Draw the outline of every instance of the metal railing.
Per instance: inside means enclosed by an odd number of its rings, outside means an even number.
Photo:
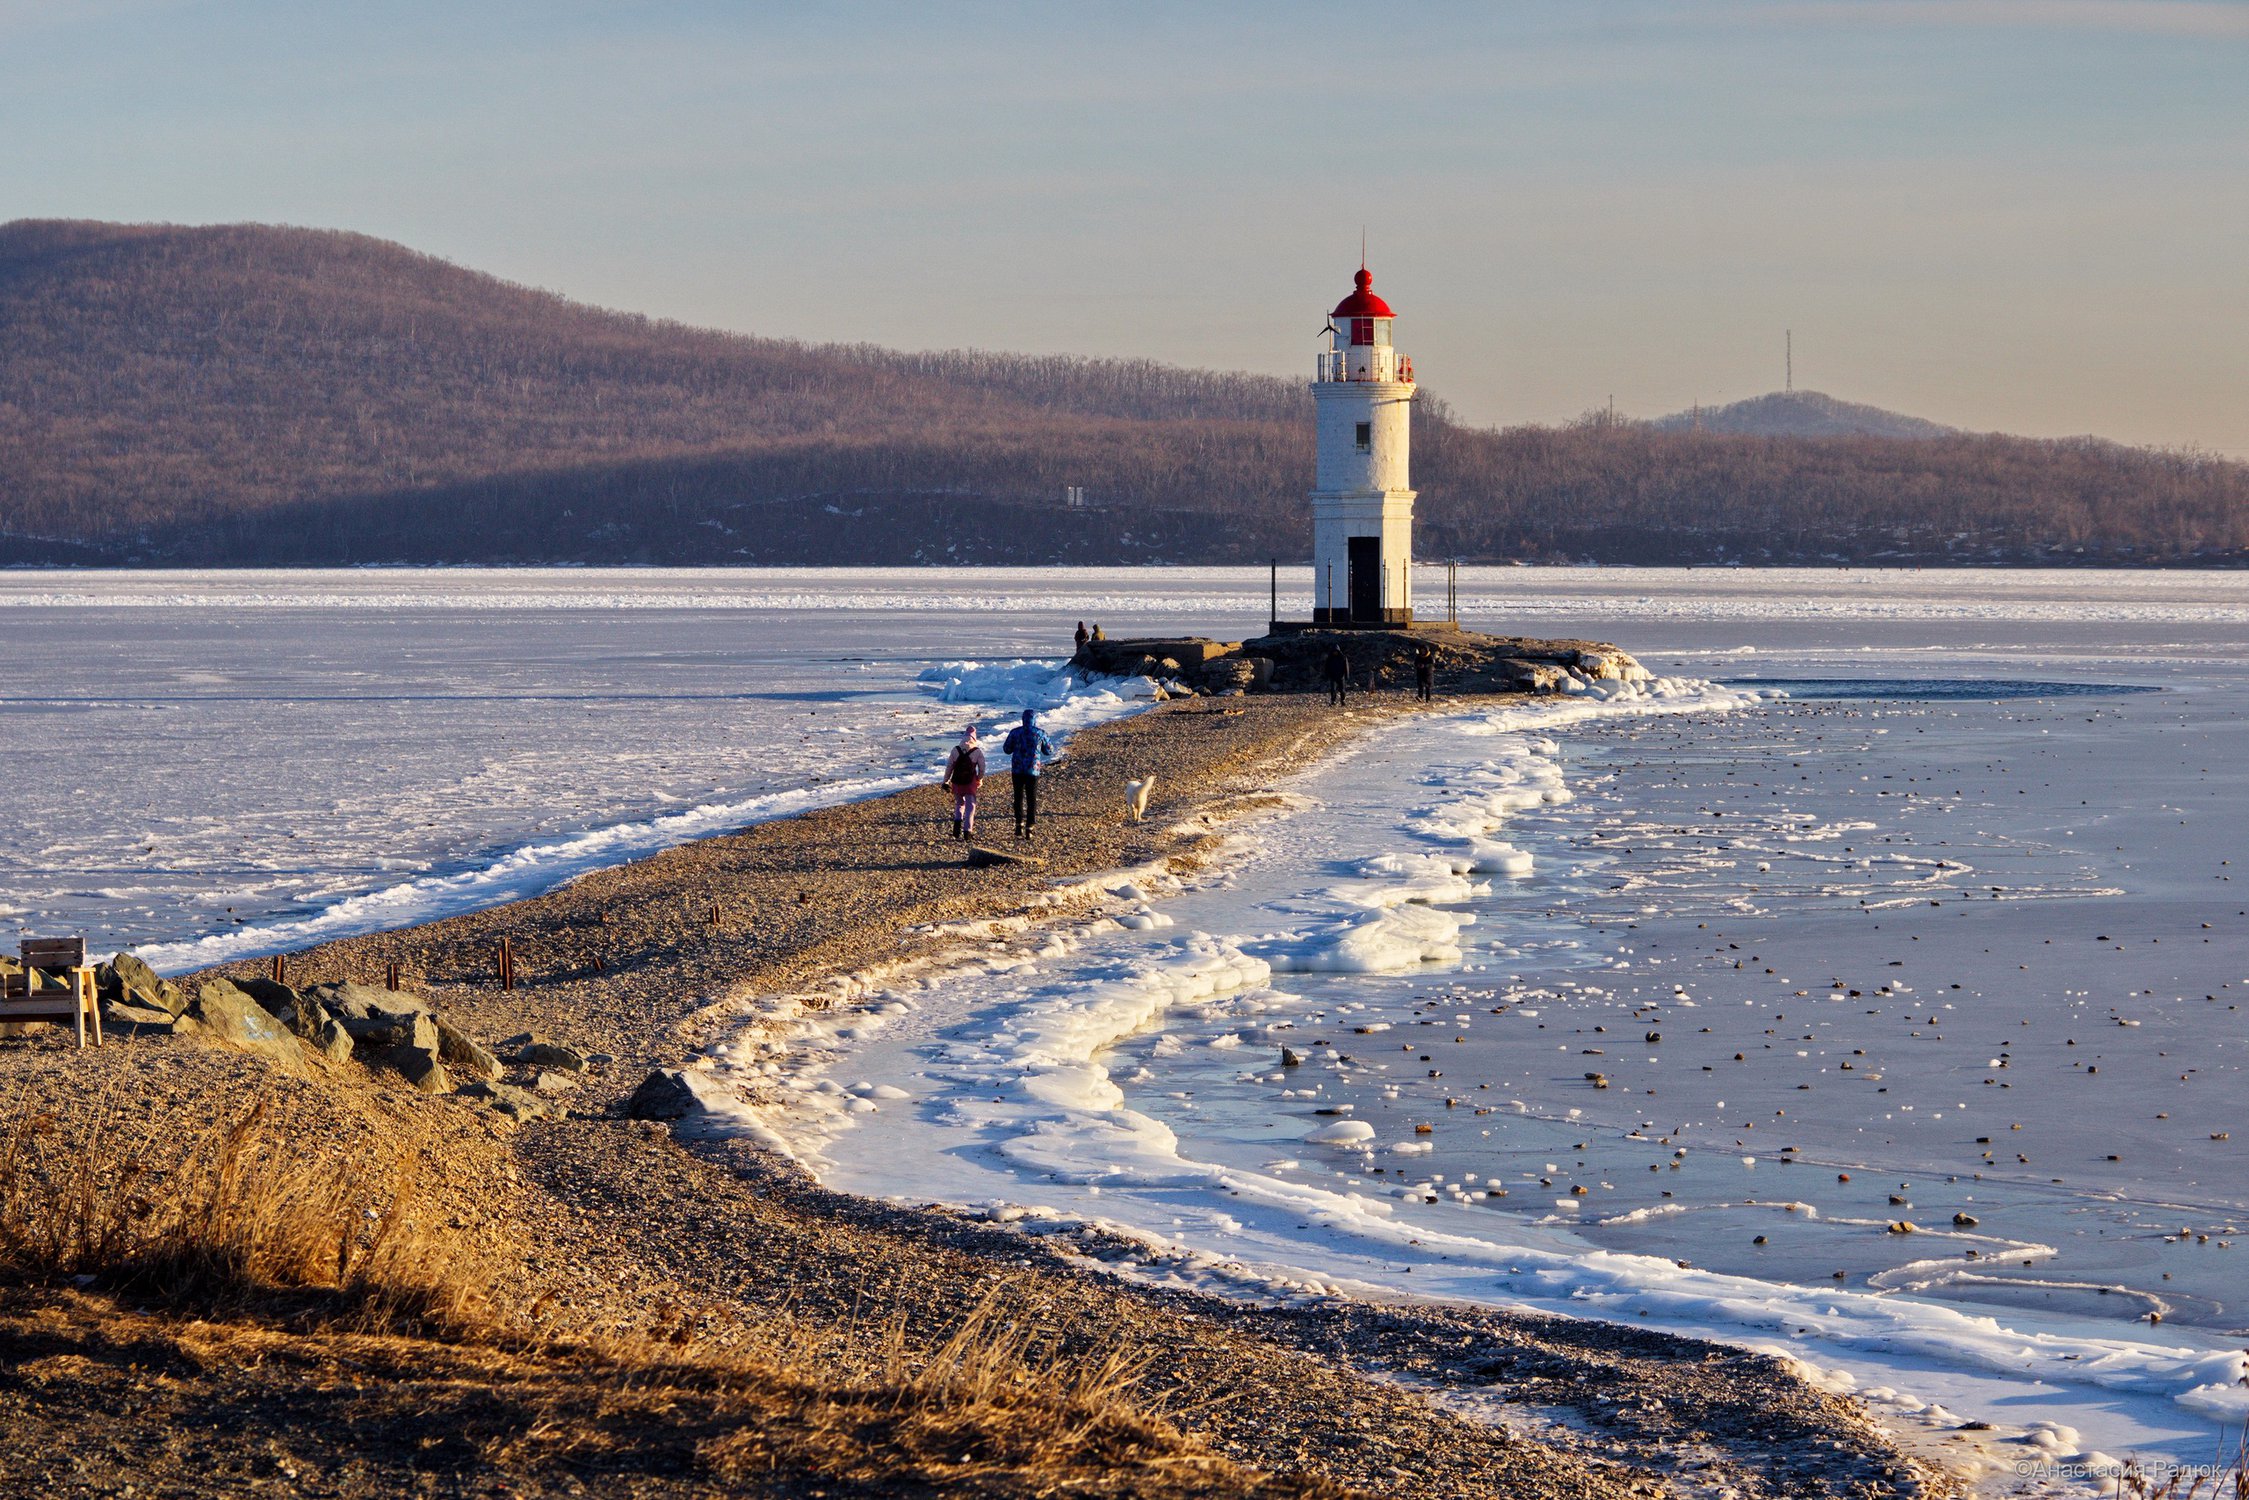
[[[1356,346],[1355,350],[1323,351],[1316,356],[1316,379],[1323,382],[1368,381],[1412,384],[1414,380],[1411,360],[1386,346]]]

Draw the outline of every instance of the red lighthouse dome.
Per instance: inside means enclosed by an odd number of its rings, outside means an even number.
[[[1388,304],[1371,290],[1371,274],[1363,265],[1355,275],[1353,292],[1336,305],[1331,315],[1335,318],[1393,318],[1395,314]]]

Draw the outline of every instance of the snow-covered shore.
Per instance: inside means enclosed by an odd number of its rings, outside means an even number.
[[[2100,1467],[2127,1454],[2192,1462],[2249,1409],[2249,1366],[2205,1275],[2173,1295],[2163,1327],[2120,1321],[2147,1307],[2090,1232],[2038,1233],[2095,1205],[2128,1240],[2136,1216],[2188,1213],[2215,1235],[2249,1205],[2160,1190],[2133,1200],[2080,1161],[2101,1138],[2008,1031],[2083,1022],[2057,971],[2012,994],[1976,985],[1921,1000],[1927,958],[1981,981],[1959,948],[1994,936],[1975,915],[1965,939],[1912,930],[1914,982],[1884,971],[1907,911],[2025,914],[2016,941],[2049,947],[2044,913],[2108,901],[2103,926],[2129,926],[2128,876],[2027,836],[2018,806],[1933,837],[1884,806],[1856,815],[1858,765],[1891,729],[1966,734],[1963,743],[1909,752],[1920,771],[1949,771],[1956,751],[1995,757],[2083,750],[2050,742],[2063,721],[2115,734],[2119,710],[2061,692],[1955,726],[1939,714],[1789,704],[1785,737],[1752,694],[1672,682],[1615,703],[1552,703],[1386,734],[1295,788],[1308,804],[1257,829],[1226,876],[1183,893],[1120,882],[1117,924],[1053,933],[794,1036],[784,1057],[749,1041],[718,1061],[795,1101],[761,1120],[833,1185],[872,1195],[957,1202],[1085,1245],[1130,1273],[1262,1298],[1336,1292],[1457,1299],[1612,1317],[1773,1349],[1900,1420],[1942,1429],[1971,1418],[1993,1423],[1992,1462]],[[2004,1111],[2089,1181],[2044,1187],[1970,1149],[1957,1170],[1931,1154],[1993,1127],[1984,1110],[1938,1097],[2004,1057],[2019,1089]],[[1776,1047],[1777,1019],[1734,968],[1748,948],[1688,953],[1719,920],[1762,955],[1811,921],[1833,989],[1778,991],[1812,1013],[1802,1047]],[[1765,787],[1721,807],[1697,784],[1707,832],[1637,772],[1720,759],[1707,745],[1721,722],[1742,768],[1791,771],[1789,808],[1764,810]],[[1867,1060],[1922,1008],[1963,1037],[1925,1059]],[[2176,1151],[2230,1102],[2203,1088]],[[1697,714],[1690,732],[1659,741],[1656,712]],[[1911,1198],[1947,1209],[1905,1233]],[[2158,1065],[2152,1046],[2109,1069]],[[2237,1070],[2221,1044],[2200,1066]],[[2045,743],[1994,747],[2010,731]]]

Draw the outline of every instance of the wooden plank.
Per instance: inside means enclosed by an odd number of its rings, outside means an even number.
[[[62,992],[43,992],[34,997],[0,999],[0,1021],[41,1018],[67,1019],[82,1013],[82,1005],[76,996]]]
[[[83,936],[65,938],[27,939],[22,942],[19,949],[23,962],[30,967],[48,968],[79,967],[85,964],[85,941]]]

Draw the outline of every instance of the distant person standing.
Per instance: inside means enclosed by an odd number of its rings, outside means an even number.
[[[1052,741],[1037,724],[1035,710],[1025,709],[1019,726],[1009,732],[1001,748],[1009,756],[1016,837],[1020,840],[1034,836],[1037,816],[1040,769],[1042,761],[1051,761],[1057,755]]]
[[[1077,623],[1074,637],[1075,649],[1075,654],[1079,656],[1083,655],[1091,638],[1090,633],[1085,622],[1081,621]]]
[[[949,755],[943,784],[953,801],[953,838],[973,838],[978,793],[986,771],[986,758],[980,743],[978,728],[972,723]]]
[[[1330,690],[1330,706],[1345,706],[1348,697],[1350,664],[1344,651],[1339,642],[1332,645],[1324,663],[1325,674]]]
[[[1416,643],[1413,656],[1413,663],[1418,700],[1422,702],[1432,702],[1436,654],[1433,647],[1427,642]]]
[[[1096,623],[1092,628],[1090,640],[1095,643],[1104,642],[1106,638],[1103,629]]]

